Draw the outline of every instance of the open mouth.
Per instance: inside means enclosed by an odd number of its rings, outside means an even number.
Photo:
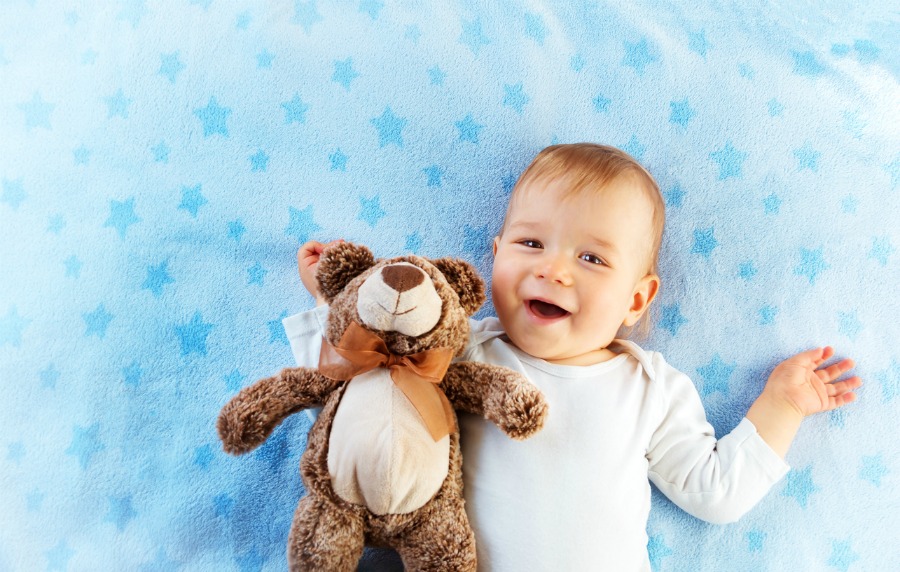
[[[570,312],[554,304],[540,300],[529,300],[525,303],[531,312],[538,317],[546,319],[555,319],[564,317],[570,314]]]

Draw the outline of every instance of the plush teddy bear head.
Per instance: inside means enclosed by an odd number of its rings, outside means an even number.
[[[370,250],[363,246],[349,243],[339,243],[325,250],[316,273],[320,291],[330,306],[326,337],[331,344],[337,344],[350,322],[357,322],[382,338],[391,352],[400,355],[408,355],[426,349],[440,347],[451,348],[458,356],[466,346],[469,331],[468,317],[475,313],[485,300],[484,283],[474,268],[466,262],[451,258],[427,259],[413,255],[375,261]]]

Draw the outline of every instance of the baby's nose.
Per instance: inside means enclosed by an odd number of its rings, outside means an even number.
[[[424,272],[414,266],[406,264],[385,266],[381,271],[383,282],[400,293],[410,290],[423,282],[425,278]]]

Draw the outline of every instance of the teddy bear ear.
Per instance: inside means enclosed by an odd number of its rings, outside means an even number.
[[[316,277],[320,293],[329,304],[353,279],[375,265],[375,259],[371,251],[364,246],[346,242],[341,242],[325,249],[317,266]]]
[[[460,302],[467,315],[473,315],[482,305],[485,301],[485,283],[475,268],[471,264],[460,259],[452,258],[430,260],[441,272],[447,280],[449,284],[459,296]]]

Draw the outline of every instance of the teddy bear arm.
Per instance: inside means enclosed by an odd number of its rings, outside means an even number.
[[[223,407],[217,422],[217,429],[225,451],[232,454],[242,454],[252,450],[264,442],[279,424],[290,415],[301,410],[323,404],[326,398],[342,382],[329,379],[313,369],[305,368],[287,368],[275,376],[263,379],[242,390],[228,403]]]
[[[506,367],[472,362],[458,362],[451,365],[441,386],[453,406],[458,409],[479,415],[494,423],[509,436],[515,439],[524,439],[531,436],[542,428],[547,412],[547,404],[541,392],[522,375]]]

